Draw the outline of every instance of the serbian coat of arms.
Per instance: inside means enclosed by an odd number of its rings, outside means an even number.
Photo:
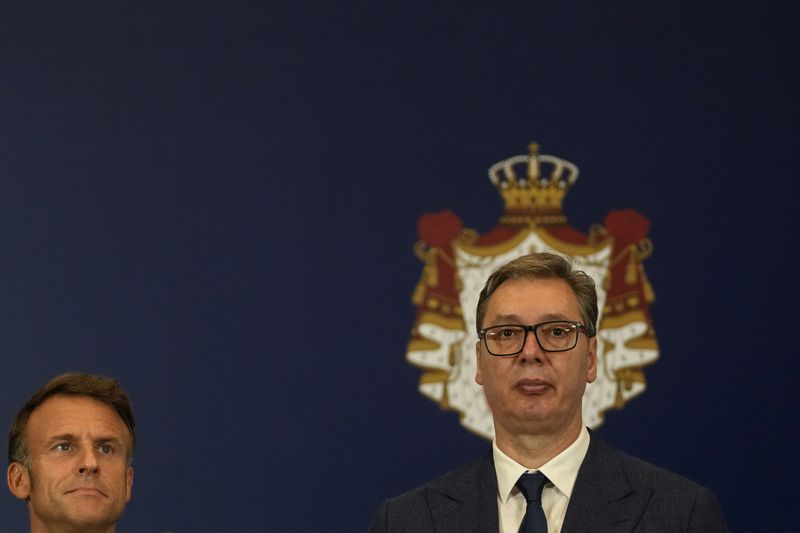
[[[557,157],[538,153],[538,144],[532,143],[528,154],[511,157],[492,166],[488,175],[504,200],[504,211],[497,225],[483,235],[464,227],[460,218],[450,210],[423,215],[418,223],[419,239],[414,251],[423,263],[422,274],[411,299],[417,310],[406,356],[408,362],[422,369],[418,390],[445,409],[457,411],[465,428],[490,440],[494,433],[492,418],[481,387],[475,382],[476,365],[475,356],[475,314],[478,296],[486,279],[498,267],[519,256],[540,251],[550,251],[570,257],[574,265],[591,276],[597,285],[600,316],[598,327],[598,379],[587,386],[583,400],[583,420],[590,428],[599,427],[607,410],[620,407],[645,390],[644,367],[654,362],[660,355],[648,308],[654,300],[654,293],[645,273],[643,262],[652,254],[652,245],[647,236],[650,222],[634,209],[608,212],[602,225],[593,225],[587,235],[570,226],[562,210],[563,199],[578,177],[578,168],[570,162]]]

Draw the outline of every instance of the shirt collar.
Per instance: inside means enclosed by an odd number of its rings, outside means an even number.
[[[590,436],[586,428],[582,427],[580,434],[571,445],[538,469],[546,476],[559,492],[570,498],[580,466],[588,450],[590,440]],[[502,502],[506,503],[515,489],[516,483],[521,475],[526,472],[537,472],[521,465],[509,457],[499,449],[495,440],[493,440],[493,456],[498,484],[498,493]]]

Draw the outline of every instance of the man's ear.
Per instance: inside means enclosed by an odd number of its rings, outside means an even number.
[[[475,380],[478,385],[483,385],[482,372],[481,366],[482,362],[481,357],[481,343],[479,339],[476,343],[476,375]]]
[[[589,339],[589,347],[587,357],[588,357],[586,381],[587,383],[591,383],[595,381],[597,376],[597,367],[598,363],[597,354],[597,337],[595,336]]]
[[[126,475],[126,502],[130,501],[132,493],[132,488],[134,472],[133,467],[129,466],[128,465]]]
[[[30,474],[27,468],[19,462],[12,462],[9,466],[7,472],[7,481],[10,492],[19,499],[24,500],[29,500],[30,496],[31,481]]]

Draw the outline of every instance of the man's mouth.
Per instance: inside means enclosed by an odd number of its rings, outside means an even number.
[[[66,494],[69,494],[81,496],[101,496],[105,497],[107,495],[95,487],[78,487],[67,491]]]
[[[551,389],[551,386],[546,380],[536,379],[521,379],[516,383],[514,388],[522,394],[531,395],[539,395],[544,393]]]

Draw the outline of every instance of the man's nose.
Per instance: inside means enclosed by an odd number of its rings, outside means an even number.
[[[531,361],[540,362],[542,357],[543,351],[541,348],[533,331],[528,331],[527,337],[526,337],[520,357],[527,361]]]
[[[89,448],[81,454],[79,464],[78,471],[79,475],[97,475],[99,472],[99,462],[97,459],[97,452],[93,449]]]

